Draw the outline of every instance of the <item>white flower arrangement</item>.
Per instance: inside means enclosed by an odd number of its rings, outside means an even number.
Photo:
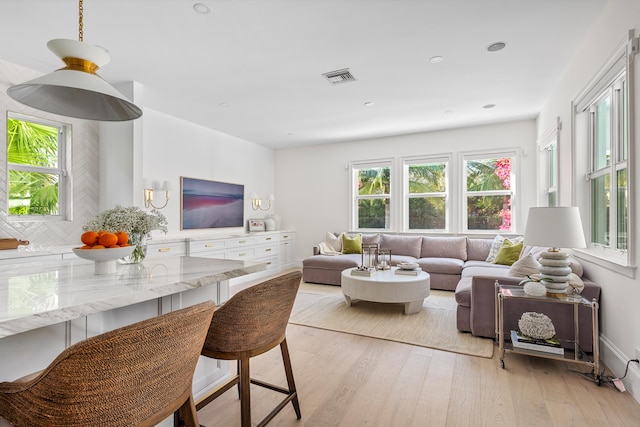
[[[115,206],[117,207],[102,212],[91,219],[83,226],[83,231],[97,231],[104,230],[111,232],[123,231],[131,235],[145,235],[153,230],[157,230],[167,233],[167,221],[165,216],[156,209],[147,212],[138,207],[133,206],[129,207]]]

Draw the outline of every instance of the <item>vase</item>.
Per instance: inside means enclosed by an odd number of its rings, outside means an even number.
[[[119,262],[122,264],[134,264],[139,263],[145,259],[147,252],[147,234],[130,234],[128,244],[135,247],[130,255],[120,259]]]

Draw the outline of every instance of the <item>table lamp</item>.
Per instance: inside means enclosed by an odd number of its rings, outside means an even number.
[[[586,247],[580,214],[577,207],[534,207],[530,208],[524,236],[524,244],[528,246],[536,246],[549,247],[549,249],[541,254],[539,270],[541,281],[546,287],[547,296],[561,297],[566,294],[569,279],[569,275],[572,271],[570,267],[570,261],[568,253],[561,251],[560,248],[582,248]]]

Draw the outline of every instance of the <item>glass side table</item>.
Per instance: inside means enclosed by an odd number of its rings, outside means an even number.
[[[590,301],[579,294],[573,294],[562,297],[532,296],[524,293],[523,286],[501,285],[496,279],[495,286],[496,339],[498,343],[501,368],[505,368],[504,358],[507,353],[514,353],[565,361],[592,367],[594,380],[597,385],[601,384],[602,378],[600,373],[599,354],[599,330],[598,315],[599,305],[596,299]],[[521,348],[515,348],[511,342],[506,341],[504,329],[504,303],[513,299],[528,299],[534,301],[542,301],[557,304],[568,304],[573,306],[573,326],[574,332],[573,349],[565,349],[563,355]],[[591,358],[580,348],[579,337],[579,326],[578,309],[580,305],[590,307],[592,320],[593,344],[593,351]]]

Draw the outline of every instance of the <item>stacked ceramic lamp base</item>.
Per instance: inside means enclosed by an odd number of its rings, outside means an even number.
[[[547,296],[561,297],[566,295],[566,291],[569,285],[569,275],[572,271],[570,265],[569,255],[565,252],[551,249],[542,253],[539,261],[540,265],[539,269],[541,281],[545,285]]]

